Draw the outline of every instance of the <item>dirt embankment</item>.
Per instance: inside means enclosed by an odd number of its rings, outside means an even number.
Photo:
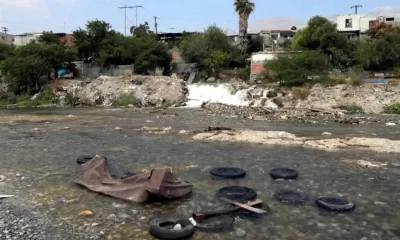
[[[334,109],[343,106],[354,104],[361,106],[366,113],[373,113],[377,114],[382,113],[384,106],[392,104],[400,101],[400,85],[390,85],[368,84],[364,84],[360,86],[339,85],[331,87],[327,87],[320,85],[316,85],[310,90],[310,94],[306,100],[300,101],[293,103],[294,107],[299,108],[315,108]]]
[[[119,96],[123,94],[129,95],[133,97],[144,106],[180,105],[187,101],[186,97],[188,92],[186,84],[183,80],[162,76],[135,76],[129,77],[125,76],[117,77],[113,77],[101,76],[95,80],[87,82],[75,80],[65,81],[59,89],[58,95],[62,96],[67,92],[71,93],[78,98],[80,103],[87,105],[94,105],[109,106],[113,105]]]

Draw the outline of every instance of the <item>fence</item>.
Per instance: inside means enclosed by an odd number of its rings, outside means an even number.
[[[74,62],[76,66],[76,70],[75,74],[77,78],[84,78],[95,79],[102,75],[105,76],[119,76],[129,74],[133,74],[134,72],[134,66],[132,65],[119,65],[115,67],[111,67],[106,69],[101,69],[101,68],[97,66],[93,66],[87,63],[78,62]]]

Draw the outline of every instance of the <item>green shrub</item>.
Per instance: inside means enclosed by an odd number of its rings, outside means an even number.
[[[71,93],[67,93],[65,96],[65,103],[63,103],[67,106],[77,106],[79,104],[78,100],[80,100]]]
[[[389,114],[400,114],[400,102],[395,103],[390,105],[385,106],[384,109],[384,113]]]
[[[272,82],[278,82],[280,85],[292,87],[293,86],[301,86],[307,84],[311,84],[326,81],[330,68],[327,57],[319,51],[308,51],[306,52],[298,53],[294,53],[290,55],[280,55],[277,59],[271,60],[266,62],[265,67],[267,71],[267,78]]]
[[[297,99],[306,100],[308,97],[310,93],[310,92],[309,88],[303,87],[293,87],[292,90],[292,94],[295,99]]]
[[[116,106],[127,106],[131,104],[134,106],[140,106],[140,104],[139,100],[138,100],[133,92],[129,92],[131,93],[123,93],[119,95],[113,105]]]
[[[349,105],[346,105],[344,108],[348,113],[353,114],[361,113],[365,113],[364,109],[361,106],[354,103],[353,103]]]

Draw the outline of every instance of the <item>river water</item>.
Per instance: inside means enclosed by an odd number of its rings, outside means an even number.
[[[72,109],[0,110],[0,173],[12,179],[10,191],[29,206],[41,208],[52,221],[71,226],[70,235],[76,237],[80,234],[96,236],[100,239],[153,239],[147,232],[149,219],[158,216],[175,216],[187,219],[194,212],[221,209],[228,207],[214,196],[219,188],[232,185],[246,186],[256,190],[260,199],[270,206],[271,212],[259,219],[236,219],[234,231],[216,235],[197,232],[192,239],[364,239],[400,239],[400,169],[390,166],[379,169],[369,169],[345,165],[340,161],[346,159],[360,159],[399,163],[398,155],[371,152],[351,151],[333,153],[300,148],[254,145],[235,143],[211,143],[195,142],[185,135],[176,134],[180,129],[200,130],[210,125],[261,130],[283,130],[303,136],[317,136],[326,131],[331,132],[337,137],[361,134],[398,139],[399,128],[380,125],[358,126],[343,126],[338,124],[318,125],[297,124],[286,122],[256,122],[248,120],[206,116],[195,109],[166,110],[152,113],[127,109]],[[148,203],[144,205],[132,204],[90,192],[74,184],[73,180],[82,173],[75,160],[78,155],[95,153],[107,156],[112,162],[132,171],[168,166],[173,168],[177,176],[194,184],[194,192],[191,197],[177,201]],[[345,214],[334,214],[321,211],[313,203],[317,197],[326,195],[344,197],[356,203],[356,211]],[[296,206],[284,205],[274,199],[273,193],[282,188],[299,189],[307,193],[308,199],[304,205]],[[247,177],[239,180],[216,180],[208,173],[212,167],[223,167],[227,166],[241,167],[247,171]],[[269,171],[275,167],[291,167],[299,170],[300,176],[296,181],[273,181],[269,176]],[[143,126],[172,127],[173,132],[163,135],[145,134],[134,130]],[[96,213],[90,218],[82,218],[77,214],[86,208]],[[23,180],[15,178],[16,172],[24,176]],[[122,131],[116,131],[114,127],[121,127]]]

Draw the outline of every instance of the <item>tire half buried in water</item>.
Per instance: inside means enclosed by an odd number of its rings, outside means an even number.
[[[233,225],[234,221],[235,221],[233,217],[228,215],[217,215],[219,216],[215,216],[204,219],[204,220],[196,225],[196,229],[203,232],[212,233],[219,233],[233,230]]]
[[[355,204],[347,200],[342,198],[330,197],[321,197],[316,200],[316,203],[319,207],[328,211],[337,212],[349,212],[354,210],[356,206],[355,205]]]
[[[306,195],[302,192],[297,190],[293,190],[285,189],[284,190],[280,190],[276,192],[275,191],[274,197],[279,201],[283,203],[292,204],[302,204],[304,203],[306,199]]]
[[[298,171],[294,169],[288,168],[275,168],[270,171],[270,175],[272,179],[276,180],[277,179],[281,179],[285,180],[296,179],[298,178]]]
[[[216,192],[216,196],[219,198],[225,198],[242,203],[246,203],[250,201],[255,200],[257,197],[257,192],[252,189],[246,187],[238,186],[232,186],[228,187],[225,187],[220,189]]]
[[[240,178],[245,176],[246,174],[245,170],[244,170],[240,168],[213,168],[210,172],[212,175],[223,178]]]

